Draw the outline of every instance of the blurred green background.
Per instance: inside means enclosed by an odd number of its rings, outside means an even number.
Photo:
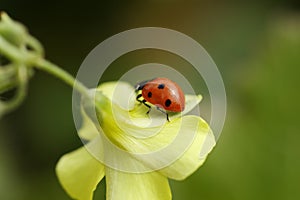
[[[0,0],[0,10],[6,11],[13,18],[25,24],[33,35],[41,41],[46,50],[46,57],[74,75],[85,57],[98,43],[115,34],[128,29],[146,26],[154,26],[170,28],[189,35],[203,45],[213,58],[219,68],[225,83],[228,101],[228,111],[225,127],[216,147],[203,167],[183,182],[170,181],[172,188],[174,199],[233,200],[251,200],[255,199],[292,200],[300,199],[300,133],[299,129],[300,97],[299,93],[300,79],[300,8],[299,1],[284,0],[264,1],[183,1],[179,0],[115,1],[68,1]],[[70,199],[60,186],[56,178],[54,168],[60,156],[82,145],[76,133],[72,117],[71,100],[72,90],[62,82],[42,72],[37,72],[31,81],[28,96],[23,104],[17,111],[6,116],[0,122],[0,200],[35,200]],[[95,194],[95,199],[105,199],[105,185],[102,181]],[[142,57],[116,62],[125,66],[135,66]],[[114,80],[119,72],[114,70],[107,74],[107,80]],[[174,64],[174,59],[164,59],[165,64]],[[158,60],[159,56],[152,56],[145,61]]]

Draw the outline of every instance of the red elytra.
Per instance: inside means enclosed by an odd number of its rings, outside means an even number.
[[[181,112],[184,110],[185,106],[185,97],[183,92],[181,88],[174,82],[166,78],[154,78],[154,79],[146,81],[144,81],[136,85],[136,91],[140,90],[143,92],[142,93],[138,95],[136,99],[140,102],[146,105],[149,109],[148,114],[151,109],[151,107],[145,102],[148,102],[156,106],[158,109],[167,114],[167,120],[168,118],[168,114],[162,110],[160,109],[164,109],[166,111],[177,112]],[[144,98],[144,100],[139,100],[140,96]]]

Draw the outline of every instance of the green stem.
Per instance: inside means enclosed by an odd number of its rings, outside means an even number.
[[[14,109],[22,102],[26,95],[28,82],[30,74],[29,75],[30,68],[37,68],[57,77],[75,89],[88,99],[91,99],[88,88],[84,86],[81,82],[77,80],[71,75],[58,66],[50,62],[43,58],[43,48],[39,41],[32,37],[23,26],[13,21],[4,13],[0,13],[0,55],[5,57],[12,63],[6,64],[5,68],[1,69],[0,78],[0,94],[8,88],[17,85],[17,92],[12,100],[5,102],[0,100],[0,115]],[[13,71],[9,74],[10,71],[6,70],[11,68]],[[31,50],[27,50],[28,46]]]
[[[0,101],[0,119],[4,113],[7,113],[12,111],[18,107],[23,101],[26,95],[27,91],[27,87],[28,73],[25,66],[18,66],[18,72],[17,77],[18,75],[19,86],[14,97],[11,101],[5,102]]]
[[[87,97],[90,97],[88,92],[88,88],[87,88],[79,81],[74,79],[74,77],[67,72],[62,69],[58,66],[44,59],[40,59],[36,62],[34,62],[35,69],[36,68],[42,70],[48,73],[53,75],[62,80],[66,83],[72,87],[73,87],[79,92]]]
[[[27,90],[27,86],[28,74],[26,69],[27,68],[23,66],[19,66],[18,68],[19,86],[17,90],[16,94],[12,101],[7,102],[7,110],[10,111],[14,109],[20,105],[23,101],[26,96]]]
[[[79,92],[83,95],[89,97],[88,92],[88,88],[87,88],[79,81],[74,79],[74,77],[72,76],[67,72],[62,69],[58,66],[42,58],[38,58],[37,55],[32,54],[32,53],[21,51],[17,48],[9,43],[1,37],[0,38],[0,53],[1,53],[11,60],[12,60],[18,63],[26,63],[36,68],[47,72],[59,78],[72,87],[73,87]]]
[[[12,45],[3,38],[2,38],[0,34],[0,53],[1,53],[5,56],[11,59],[12,60],[21,60],[22,56],[22,54],[20,54],[20,50],[14,46]]]

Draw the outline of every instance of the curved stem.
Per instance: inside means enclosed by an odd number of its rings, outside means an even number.
[[[88,90],[81,82],[77,80],[71,75],[67,72],[62,69],[58,66],[46,60],[39,55],[35,55],[35,54],[18,49],[17,47],[12,45],[0,36],[0,53],[2,54],[14,62],[19,63],[26,63],[30,66],[44,71],[49,73],[64,81],[66,83],[72,87],[73,87],[84,96],[89,97]]]
[[[16,94],[12,100],[7,102],[0,102],[0,117],[5,113],[11,112],[12,111],[18,107],[23,101],[26,96],[27,90],[27,85],[28,73],[25,66],[18,66],[18,74],[19,86],[16,92]]]
[[[34,67],[38,69],[42,70],[48,73],[53,75],[58,78],[62,80],[69,85],[74,88],[83,95],[89,97],[88,88],[84,86],[81,82],[77,80],[71,75],[67,72],[62,69],[58,66],[44,59],[40,59],[33,63],[35,64]]]
[[[28,82],[31,68],[37,68],[57,77],[62,80],[88,99],[91,99],[88,88],[83,85],[80,81],[78,81],[71,75],[58,66],[50,62],[43,58],[44,53],[43,48],[39,41],[30,35],[24,27],[18,23],[16,23],[12,20],[4,13],[0,13],[0,55],[4,56],[7,60],[11,62],[10,64],[6,64],[5,69],[0,71],[0,95],[12,86],[16,86],[17,88],[15,96],[9,101],[5,102],[0,100],[0,115],[14,109],[22,102],[26,95]],[[6,70],[8,66],[13,70],[8,78],[9,72]],[[11,80],[11,76],[16,79]],[[27,50],[29,46],[30,50]]]

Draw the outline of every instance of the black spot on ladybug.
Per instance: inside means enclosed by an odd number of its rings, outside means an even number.
[[[147,96],[149,97],[147,98],[151,98],[152,96],[152,92],[148,92]]]
[[[163,84],[159,84],[158,87],[158,89],[164,89],[165,85]]]
[[[168,107],[171,105],[171,100],[169,99],[168,98],[165,102],[165,106]]]

